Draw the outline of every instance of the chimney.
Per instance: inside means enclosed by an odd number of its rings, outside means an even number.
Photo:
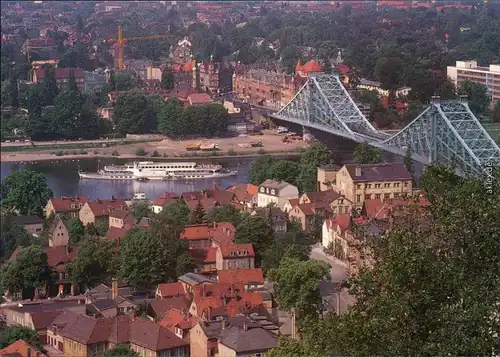
[[[118,279],[116,278],[112,278],[112,298],[116,298],[118,295]]]
[[[362,173],[361,171],[361,167],[360,166],[356,166],[355,171],[355,175],[356,177],[360,177]]]

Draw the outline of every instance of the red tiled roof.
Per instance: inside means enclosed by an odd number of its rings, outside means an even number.
[[[67,253],[67,246],[55,246],[53,247],[45,247],[41,249],[47,254],[48,260],[48,264],[53,267],[55,267],[59,264],[62,264],[73,261],[76,257],[77,253],[77,247],[70,247]]]
[[[0,350],[0,355],[4,356],[17,357],[46,357],[46,355],[40,352],[37,348],[32,345],[21,339],[11,344],[3,349]]]
[[[112,211],[117,210],[127,210],[127,205],[125,199],[120,199],[102,200],[98,199],[97,201],[92,201],[87,203],[93,213],[96,217],[103,216],[108,216]]]
[[[192,93],[194,94],[190,94],[187,99],[188,99],[190,105],[194,105],[207,104],[211,103],[212,101],[211,97],[207,94],[205,93]]]
[[[57,310],[55,311],[39,311],[30,313],[34,327],[35,330],[46,329],[49,324],[61,313],[61,310]]]
[[[220,206],[219,202],[215,200],[210,198],[205,198],[207,199],[193,200],[189,200],[185,201],[186,204],[190,210],[191,212],[195,209],[198,204],[198,201],[202,206],[206,213],[209,209],[210,209],[216,206]]]
[[[156,317],[162,318],[166,313],[168,311],[172,309],[176,309],[180,310],[185,309],[189,309],[191,301],[188,297],[190,295],[184,295],[180,297],[174,297],[150,300],[149,303],[150,308],[153,310]]]
[[[167,297],[171,297],[182,296],[186,294],[186,293],[184,289],[182,283],[178,282],[172,282],[174,283],[170,283],[158,284],[158,286],[157,291],[162,298]]]
[[[251,201],[253,197],[257,194],[258,190],[258,186],[256,186],[251,184],[243,183],[239,183],[235,185],[228,188],[227,191],[233,192],[235,196],[239,202],[247,202]]]
[[[343,64],[340,64],[336,66],[336,69],[344,75],[347,76],[351,73],[351,69],[347,66]]]
[[[114,240],[118,242],[117,244],[119,245],[119,241],[124,238],[127,233],[134,227],[130,225],[126,225],[122,228],[114,227],[109,227],[105,237],[111,240]]]
[[[119,219],[123,219],[127,217],[128,215],[130,218],[131,212],[127,210],[117,209],[115,209],[109,213],[109,217],[117,218]]]
[[[226,258],[230,257],[231,258],[255,257],[255,253],[252,244],[248,243],[241,244],[237,244],[231,243],[232,244],[228,244],[220,246],[221,252],[223,257]],[[248,253],[245,255],[238,255],[238,252],[243,252],[241,251],[245,251]],[[235,253],[233,254],[235,255],[230,255],[231,252]]]
[[[327,224],[330,229],[336,229],[336,227],[340,227],[341,231],[343,232],[349,229],[350,227],[350,215],[348,214],[341,214],[339,215],[338,215],[333,219],[328,220]]]
[[[183,231],[180,236],[180,238],[189,240],[208,239],[210,238],[210,229],[208,224],[196,224],[194,225],[187,225],[185,226]]]
[[[320,192],[316,191],[310,192],[306,192],[303,194],[308,197],[311,202],[324,202],[329,204],[342,195],[339,192],[331,190],[332,191],[322,191]]]
[[[307,73],[316,72],[321,72],[321,66],[315,60],[311,60],[309,61],[303,65],[300,64],[300,60],[297,64],[296,67],[296,72],[300,72],[299,71]]]
[[[399,211],[406,206],[410,206],[416,202],[410,199],[387,199],[383,201],[379,199],[369,199],[364,201],[363,205],[362,214],[370,219],[387,219],[393,214],[397,211]],[[430,203],[424,198],[420,198],[418,202],[418,207],[427,207]]]
[[[56,213],[68,211],[73,211],[78,210],[80,209],[79,204],[83,205],[88,201],[88,197],[84,196],[80,197],[66,197],[62,196],[64,197],[50,199],[50,201]],[[74,207],[76,208],[72,208],[72,205],[76,206]]]
[[[187,308],[185,311],[177,309],[170,309],[166,313],[162,319],[159,323],[162,326],[170,330],[175,333],[175,328],[178,327],[182,329],[190,329],[196,325],[199,321],[199,318],[187,312]]]
[[[236,230],[233,224],[229,222],[220,222],[218,223],[214,223],[210,230],[210,236],[211,240],[219,245],[224,245],[232,243],[235,237]]]
[[[332,210],[328,203],[324,202],[312,202],[314,203],[297,204],[293,209],[298,208],[305,216],[309,216],[313,215],[319,210],[323,210],[327,212],[331,212]],[[290,212],[288,213],[293,213],[293,210]]]
[[[264,280],[262,268],[253,268],[248,269],[234,269],[218,270],[218,279],[220,283],[228,283],[226,284],[235,283],[240,283],[244,284],[255,283],[263,284]]]
[[[218,248],[219,247],[212,247],[208,249],[191,249],[190,248],[189,253],[195,263],[200,264],[206,264],[215,263],[216,261],[216,255]]]
[[[73,71],[73,74],[75,78],[83,78],[84,74],[84,73],[83,69],[79,68],[56,68],[55,71],[55,75],[56,79],[58,79],[69,78],[71,70]],[[45,69],[41,68],[40,68],[36,70],[36,76],[38,80],[40,80],[44,78],[45,74]]]

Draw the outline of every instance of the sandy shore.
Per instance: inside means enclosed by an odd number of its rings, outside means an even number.
[[[185,150],[186,145],[196,143],[209,144],[214,143],[218,144],[220,148],[217,157],[235,157],[240,156],[245,157],[255,155],[262,155],[262,150],[270,154],[277,155],[282,155],[292,153],[297,153],[299,149],[304,147],[303,140],[296,140],[290,143],[282,143],[283,136],[271,133],[266,133],[265,135],[257,136],[226,138],[220,138],[200,140],[175,140],[165,139],[161,141],[146,142],[134,144],[110,146],[105,148],[97,146],[95,148],[75,149],[44,149],[39,151],[27,150],[29,151],[6,152],[1,152],[1,162],[29,162],[59,160],[66,160],[92,158],[104,158],[115,157],[129,159],[140,159],[144,160],[151,157],[152,151],[157,151],[159,155],[157,158],[174,159],[192,159],[208,157],[207,153],[198,152],[194,154]],[[255,148],[241,148],[238,144],[252,143],[250,142],[261,142],[263,146]],[[54,154],[61,151],[70,153],[77,151],[84,151],[88,154],[70,154],[59,155]],[[140,148],[144,149],[148,154],[145,156],[136,156],[136,150]],[[113,156],[112,152],[118,152],[118,156]],[[228,155],[228,151],[232,151],[232,155]]]

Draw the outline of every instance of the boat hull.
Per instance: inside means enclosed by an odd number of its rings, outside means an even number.
[[[132,175],[109,175],[97,173],[79,173],[80,179],[112,180],[122,180],[153,181],[175,181],[184,180],[188,181],[193,180],[214,179],[235,176],[237,175],[237,171],[228,171],[230,172],[219,173],[210,175],[189,177],[181,176],[145,176],[139,177]]]

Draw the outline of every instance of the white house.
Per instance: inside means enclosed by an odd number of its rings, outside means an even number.
[[[322,228],[322,244],[324,248],[335,247],[335,242],[342,247],[342,256],[336,258],[345,258],[348,254],[348,243],[349,235],[348,231],[350,226],[350,214],[341,214],[332,219],[328,219],[324,221]]]
[[[265,207],[272,204],[282,209],[287,201],[291,199],[298,199],[299,195],[299,192],[297,187],[284,181],[279,181],[267,179],[263,183],[259,185],[257,196],[257,207]]]

